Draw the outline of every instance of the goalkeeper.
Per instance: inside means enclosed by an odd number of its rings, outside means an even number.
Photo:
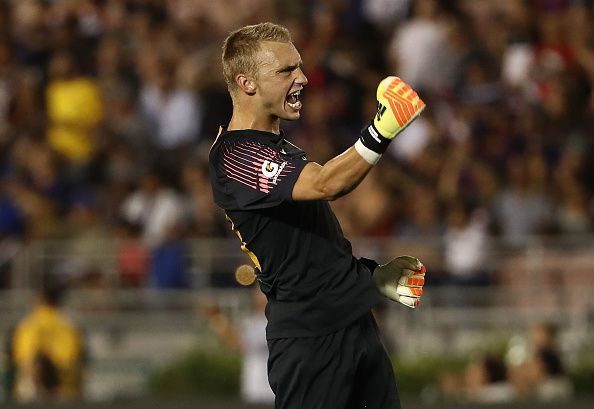
[[[248,253],[255,266],[258,284],[267,297],[268,376],[277,409],[348,409],[399,409],[400,404],[391,362],[378,336],[376,324],[370,311],[380,300],[380,294],[412,308],[416,307],[422,294],[425,268],[417,258],[402,255],[382,266],[371,260],[353,258],[350,242],[345,238],[328,202],[346,194],[355,188],[378,161],[392,140],[423,111],[424,104],[410,87],[397,77],[388,77],[380,83],[377,91],[378,113],[353,146],[323,165],[308,161],[305,152],[286,140],[280,128],[280,120],[298,120],[302,105],[300,94],[307,83],[300,56],[285,28],[271,23],[244,27],[230,34],[224,42],[222,59],[223,71],[233,102],[233,115],[227,127],[221,129],[211,149],[209,160],[211,182],[215,201],[224,210],[232,228],[240,239],[242,250]]]

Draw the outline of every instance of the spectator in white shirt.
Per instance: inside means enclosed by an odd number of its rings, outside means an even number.
[[[143,240],[151,249],[162,243],[184,218],[185,212],[184,202],[175,190],[163,184],[158,169],[149,169],[141,176],[139,188],[130,194],[124,201],[121,208],[121,213],[124,220],[141,226]]]
[[[142,113],[154,130],[152,137],[156,147],[161,150],[170,150],[193,144],[197,141],[202,121],[202,110],[198,97],[189,90],[181,88],[176,85],[176,65],[166,60],[156,60],[153,74],[148,76],[151,82],[146,82],[143,86],[140,93],[140,106]]]

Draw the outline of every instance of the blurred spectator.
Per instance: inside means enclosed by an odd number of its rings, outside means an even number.
[[[488,258],[489,254],[488,245],[488,212],[484,209],[472,209],[469,205],[459,200],[451,202],[447,209],[446,219],[447,225],[443,236],[445,269],[447,274],[444,284],[452,287],[450,300],[459,303],[468,303],[475,306],[479,300],[481,304],[485,304],[489,301],[485,296],[485,292],[477,292],[474,299],[460,297],[460,289],[467,287],[480,287],[484,288],[492,283],[491,274]]]
[[[0,41],[0,136],[5,139],[9,124],[9,111],[13,96],[13,89],[14,67],[9,44],[5,41]]]
[[[448,60],[446,42],[446,29],[442,18],[440,1],[435,0],[420,0],[412,2],[413,14],[411,19],[406,21],[395,30],[389,51],[388,58],[392,63],[391,71],[396,73],[409,83],[416,89],[435,91],[441,89],[451,81],[451,73],[448,69]],[[434,70],[435,66],[439,66],[439,70]]]
[[[396,233],[398,237],[410,239],[420,239],[430,237],[438,237],[443,231],[443,224],[440,218],[438,197],[432,189],[426,186],[420,184],[406,188],[406,197],[408,198],[405,204],[405,216]]]
[[[592,224],[589,197],[586,186],[580,182],[586,166],[586,144],[578,140],[577,141],[568,143],[561,153],[561,157],[554,171],[554,177],[559,189],[559,199],[555,211],[555,224],[560,233],[565,234],[586,234],[592,231]]]
[[[7,182],[1,179],[0,184],[0,234],[4,237],[10,237],[19,238],[24,234],[26,218],[23,211],[19,206],[19,205],[9,193],[6,189]]]
[[[242,356],[242,362],[240,378],[240,395],[243,401],[250,404],[274,404],[274,394],[269,385],[267,372],[268,350],[264,334],[267,321],[265,315],[266,297],[257,284],[250,288],[251,306],[249,306],[249,313],[245,315],[239,326],[235,326],[217,307],[205,307],[202,311],[208,319],[211,330],[219,337],[226,347],[241,352]]]
[[[421,117],[414,121],[400,136],[399,134],[398,144],[390,145],[389,152],[396,158],[408,162],[416,160],[420,154],[428,145],[431,141],[432,128],[429,122],[424,118]]]
[[[573,385],[565,369],[562,357],[557,344],[557,327],[552,324],[540,323],[530,328],[528,349],[523,360],[516,363],[513,369],[513,376],[516,387],[522,395],[544,401],[552,401],[567,400],[573,396]]]
[[[266,324],[265,309],[267,301],[265,296],[256,285],[252,290],[252,302],[253,310],[251,314],[243,320],[240,334],[242,355],[243,355],[241,376],[240,383],[240,393],[243,400],[248,403],[255,404],[270,404],[274,402],[274,396],[268,382],[267,370],[268,350],[264,337]]]
[[[61,173],[64,169],[56,153],[51,150],[46,144],[27,135],[21,135],[15,143],[13,152],[12,163],[13,171],[21,177],[23,183],[34,192],[40,195],[48,201],[48,206],[60,216],[66,212],[71,200],[70,184]]]
[[[385,30],[392,28],[394,24],[394,22],[404,18],[411,1],[412,0],[363,0],[362,5],[362,13],[368,20]]]
[[[505,243],[516,248],[526,243],[526,239],[533,235],[544,233],[549,229],[553,219],[553,205],[543,191],[545,180],[541,177],[542,165],[542,157],[532,157],[537,162],[531,161],[529,157],[513,157],[508,160],[507,169],[507,185],[494,200],[493,209],[495,220],[501,231],[502,237]],[[530,166],[535,163],[536,167]]]
[[[198,99],[190,90],[179,87],[176,83],[177,79],[177,65],[172,61],[155,56],[153,60],[148,58],[145,69],[146,73],[141,87],[139,99],[141,111],[148,125],[152,130],[152,141],[158,153],[163,172],[168,172],[166,176],[174,180],[178,177],[180,161],[187,160],[192,145],[197,143],[202,120],[202,111]]]
[[[95,136],[94,132],[103,115],[103,105],[98,87],[93,79],[81,75],[72,54],[66,51],[55,53],[50,61],[49,70],[50,81],[46,89],[48,120],[49,118],[48,141],[50,146],[78,167],[85,165],[92,159],[96,146]]]
[[[140,107],[148,123],[154,131],[153,142],[158,149],[172,149],[182,147],[186,147],[192,143],[197,141],[201,118],[202,114],[195,96],[187,90],[178,88],[176,84],[176,66],[172,61],[164,60],[157,60],[150,65],[150,70],[146,82],[142,87],[140,95]]]
[[[534,395],[538,400],[545,401],[550,401],[569,400],[573,395],[573,388],[571,380],[566,372],[558,354],[554,351],[545,349],[537,351],[536,355],[526,368],[529,377],[533,383]]]
[[[95,193],[91,191],[78,191],[73,196],[71,205],[67,215],[69,223],[65,235],[69,239],[64,250],[65,259],[56,272],[66,275],[73,286],[84,288],[99,288],[107,285],[106,278],[110,264],[109,254],[115,250],[110,239],[112,232],[99,220],[99,207]]]
[[[476,356],[472,359],[461,374],[455,373],[448,373],[442,374],[439,380],[440,391],[444,398],[449,400],[466,401],[481,404],[503,404],[508,403],[517,398],[517,394],[513,384],[509,379],[508,372],[504,361],[499,355],[491,353],[487,353]]]
[[[11,341],[11,354],[14,361],[14,384],[12,393],[15,400],[22,403],[29,402],[42,402],[46,403],[72,401],[82,399],[82,382],[85,359],[83,336],[80,331],[59,309],[65,289],[64,285],[51,276],[46,276],[38,302],[33,311],[18,323]]]
[[[184,218],[185,208],[177,192],[164,184],[158,168],[146,168],[140,177],[139,187],[128,196],[121,205],[121,216],[130,223],[137,224],[141,227],[143,240],[149,247],[155,247],[162,243]]]
[[[224,237],[228,235],[230,231],[223,212],[214,204],[210,187],[210,181],[208,175],[208,168],[206,163],[197,158],[193,161],[185,165],[182,176],[190,223],[189,232],[193,237],[203,238]]]
[[[102,217],[106,220],[112,221],[121,218],[121,207],[123,202],[131,193],[138,182],[139,176],[144,172],[143,167],[137,165],[145,163],[141,152],[133,148],[119,143],[115,142],[110,146],[109,155],[103,157],[102,176],[103,180],[98,189],[103,205],[103,210]]]
[[[150,255],[148,250],[141,240],[141,231],[139,226],[121,219],[118,224],[117,233],[120,241],[117,248],[117,266],[120,286],[127,288],[141,288],[146,282],[148,274],[150,262]]]
[[[18,243],[15,239],[0,233],[0,291],[11,288],[15,273],[14,264],[14,258],[18,253],[19,247]]]
[[[190,278],[188,274],[187,252],[186,243],[181,240],[181,225],[173,225],[170,229],[166,237],[151,250],[150,257],[150,273],[151,285],[157,289],[176,289],[189,288],[191,285]]]
[[[390,193],[380,178],[374,179],[370,178],[364,180],[352,194],[360,200],[350,201],[348,210],[349,214],[343,217],[351,219],[356,234],[367,236],[387,237],[390,236],[395,217],[395,210],[391,198]],[[367,202],[371,200],[375,206],[369,206]]]
[[[12,86],[12,96],[9,113],[9,127],[5,130],[11,134],[25,132],[29,132],[34,135],[45,136],[45,130],[47,125],[46,114],[43,101],[44,97],[42,89],[43,83],[43,79],[42,75],[37,69],[31,68],[25,68],[15,74]]]
[[[465,376],[466,382],[466,394],[469,401],[485,404],[500,403],[507,403],[512,401],[516,396],[513,386],[509,380],[506,367],[504,361],[499,356],[492,354],[488,354],[471,362],[467,368]]]
[[[5,180],[5,185],[7,194],[22,214],[24,218],[23,228],[24,227],[23,237],[27,239],[47,239],[56,235],[57,219],[58,215],[57,206],[48,198],[44,196],[31,187],[21,178],[9,178]]]

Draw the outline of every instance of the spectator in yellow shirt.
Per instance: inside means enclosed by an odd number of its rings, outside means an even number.
[[[95,146],[93,138],[93,131],[103,117],[103,107],[99,89],[92,79],[81,76],[77,71],[72,55],[66,52],[59,52],[54,55],[50,63],[49,74],[50,80],[46,89],[46,95],[48,122],[48,142],[53,149],[64,156],[72,163],[85,165],[91,159]]]
[[[77,400],[81,398],[82,390],[82,372],[84,361],[84,351],[83,338],[80,331],[59,309],[60,302],[65,288],[53,280],[47,279],[44,284],[39,301],[30,314],[25,317],[17,324],[11,344],[11,356],[13,360],[14,373],[13,398],[18,402],[60,402]]]

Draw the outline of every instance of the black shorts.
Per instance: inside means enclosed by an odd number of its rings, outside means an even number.
[[[377,326],[370,312],[347,327],[325,336],[306,338],[285,338],[268,340],[269,355],[268,366],[269,382],[276,396],[275,409],[400,409],[400,402],[391,361],[379,337]]]

